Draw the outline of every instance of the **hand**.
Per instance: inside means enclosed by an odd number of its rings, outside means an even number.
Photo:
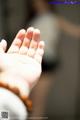
[[[19,94],[24,95],[28,95],[29,93],[30,92],[26,89],[28,88],[29,90],[34,86],[38,80],[39,76],[40,78],[41,70],[41,65],[42,57],[44,53],[44,42],[42,41],[40,41],[40,31],[37,29],[35,29],[31,27],[27,29],[27,32],[23,29],[19,31],[12,44],[7,53],[4,52],[6,48],[6,41],[3,40],[0,44],[0,76],[0,82],[3,82],[5,84],[9,84],[9,86],[13,87],[17,87],[20,91],[21,93]]]

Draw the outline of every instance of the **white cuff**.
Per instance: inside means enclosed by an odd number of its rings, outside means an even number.
[[[4,112],[7,111],[9,112],[9,119],[12,120],[16,119],[19,120],[26,120],[26,119],[28,115],[25,105],[23,103],[15,94],[8,90],[4,88],[0,88],[0,112]]]

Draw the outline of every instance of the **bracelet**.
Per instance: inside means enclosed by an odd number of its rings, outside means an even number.
[[[22,102],[23,100],[24,105],[25,105],[27,110],[29,111],[27,112],[31,112],[32,110],[32,102],[28,97],[22,96],[21,97],[19,89],[15,87],[13,88],[12,88],[7,84],[1,83],[0,81],[0,87],[2,87],[11,91],[18,96],[21,100]]]

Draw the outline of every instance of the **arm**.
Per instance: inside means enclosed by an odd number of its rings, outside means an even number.
[[[8,52],[5,53],[2,45],[1,44],[0,61],[0,80],[1,86],[8,89],[14,93],[18,93],[17,94],[22,101],[26,103],[25,104],[31,108],[31,104],[28,98],[29,94],[31,90],[35,85],[38,81],[41,74],[41,65],[42,57],[44,53],[44,41],[40,41],[40,31],[31,27],[32,28],[28,28],[27,31],[23,29],[19,31],[10,48],[8,51]],[[16,102],[13,102],[12,104],[11,96],[10,94],[10,99],[8,96],[7,98],[10,102],[8,103],[12,106],[14,104],[15,104],[15,108],[17,111],[21,109],[19,105],[18,104],[18,109],[16,109],[17,106]],[[4,97],[4,98],[3,109],[6,101],[6,98],[6,97]],[[15,90],[18,88],[19,92]],[[10,109],[10,110],[14,111],[11,109]],[[1,96],[0,98],[1,100]],[[11,105],[10,103],[11,101]]]

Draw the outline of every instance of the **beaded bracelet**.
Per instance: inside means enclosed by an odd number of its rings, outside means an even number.
[[[25,105],[27,110],[29,111],[27,112],[31,112],[32,110],[32,102],[29,98],[25,96],[21,96],[20,93],[19,89],[15,87],[13,88],[11,87],[7,84],[1,83],[0,81],[0,87],[2,87],[9,90],[18,96],[21,100],[22,102],[23,100],[24,105]]]

